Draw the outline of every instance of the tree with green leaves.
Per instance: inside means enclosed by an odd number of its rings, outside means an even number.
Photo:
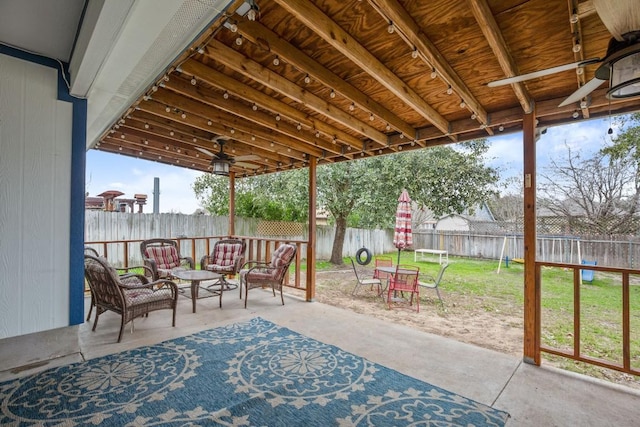
[[[397,200],[403,188],[407,189],[413,200],[419,207],[427,207],[439,216],[453,212],[460,213],[487,200],[493,192],[492,188],[498,180],[497,170],[484,165],[484,155],[488,148],[486,139],[456,145],[432,147],[427,149],[322,165],[317,168],[318,196],[318,206],[328,211],[336,227],[334,242],[330,263],[341,264],[346,227],[374,228],[390,228],[394,226]],[[305,169],[236,180],[236,215],[243,216],[298,221],[306,218],[308,210],[308,171]],[[197,179],[193,187],[203,207],[213,214],[222,215],[228,214],[228,179],[207,175]]]

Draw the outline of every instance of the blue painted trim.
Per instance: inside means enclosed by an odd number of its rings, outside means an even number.
[[[58,100],[72,103],[71,164],[70,202],[69,269],[69,326],[84,323],[84,223],[85,217],[84,206],[85,184],[86,152],[87,100],[72,97],[66,82],[70,81],[68,70],[68,64],[46,57],[7,46],[0,43],[0,53],[38,64],[56,69],[58,73]]]

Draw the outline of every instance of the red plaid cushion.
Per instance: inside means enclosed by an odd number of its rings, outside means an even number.
[[[154,259],[156,261],[156,265],[158,269],[166,269],[168,270],[180,266],[180,262],[179,255],[177,249],[173,246],[156,246],[147,248],[145,252],[146,257]]]
[[[290,262],[292,257],[294,253],[294,246],[286,244],[278,247],[272,256],[271,262],[271,266],[276,267],[280,267],[285,265]]]
[[[242,245],[238,243],[220,243],[215,246],[215,250],[212,257],[211,262],[216,265],[221,266],[233,266],[234,260],[237,256],[241,255]]]

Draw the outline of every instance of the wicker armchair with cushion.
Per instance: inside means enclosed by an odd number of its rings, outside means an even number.
[[[115,268],[122,282],[128,284],[130,280],[134,283],[138,282],[137,273],[141,270],[143,270],[145,276],[150,277],[152,276],[152,272],[148,267],[144,266],[130,266],[132,267]],[[85,255],[91,255],[95,257],[100,257],[98,251],[91,247],[85,245],[84,252]],[[91,294],[91,298],[90,309],[87,316],[87,321],[89,321],[94,307],[95,307],[95,299],[92,292],[89,286],[89,290]]]
[[[200,266],[201,270],[208,270],[218,273],[222,275],[220,282],[223,290],[235,289],[237,285],[231,284],[226,280],[226,276],[232,276],[238,274],[244,261],[244,256],[246,248],[246,242],[239,239],[223,239],[215,243],[212,254],[203,256],[200,262]]]
[[[145,240],[140,244],[141,255],[145,266],[149,267],[152,273],[152,280],[157,280],[163,278],[172,279],[171,270],[178,267],[193,269],[195,268],[195,263],[191,257],[184,257],[180,255],[177,241],[169,239],[157,238]]]
[[[284,301],[282,289],[284,279],[295,256],[296,252],[296,246],[289,244],[282,244],[275,250],[269,263],[254,261],[249,261],[244,264],[240,271],[240,298],[242,298],[242,291],[243,285],[245,290],[245,308],[247,307],[248,291],[254,288],[270,286],[272,289],[274,297],[276,288],[279,288],[282,304],[284,306]]]
[[[96,308],[96,315],[92,330],[95,331],[100,315],[106,311],[112,311],[121,315],[121,322],[118,341],[120,343],[125,323],[132,322],[132,333],[133,331],[133,320],[138,317],[144,316],[153,311],[167,309],[173,310],[172,324],[175,328],[175,321],[178,291],[175,283],[163,279],[151,282],[143,275],[131,275],[126,278],[126,284],[113,267],[103,258],[85,254],[85,277],[90,287]]]

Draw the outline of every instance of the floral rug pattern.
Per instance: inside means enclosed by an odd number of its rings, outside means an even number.
[[[117,425],[122,426],[248,426],[252,425],[361,426],[410,425],[433,426],[504,426],[508,414],[381,366],[335,347],[309,338],[259,318],[250,321],[204,331],[193,335],[80,363],[52,369],[23,378],[0,383],[0,425],[29,426]]]

